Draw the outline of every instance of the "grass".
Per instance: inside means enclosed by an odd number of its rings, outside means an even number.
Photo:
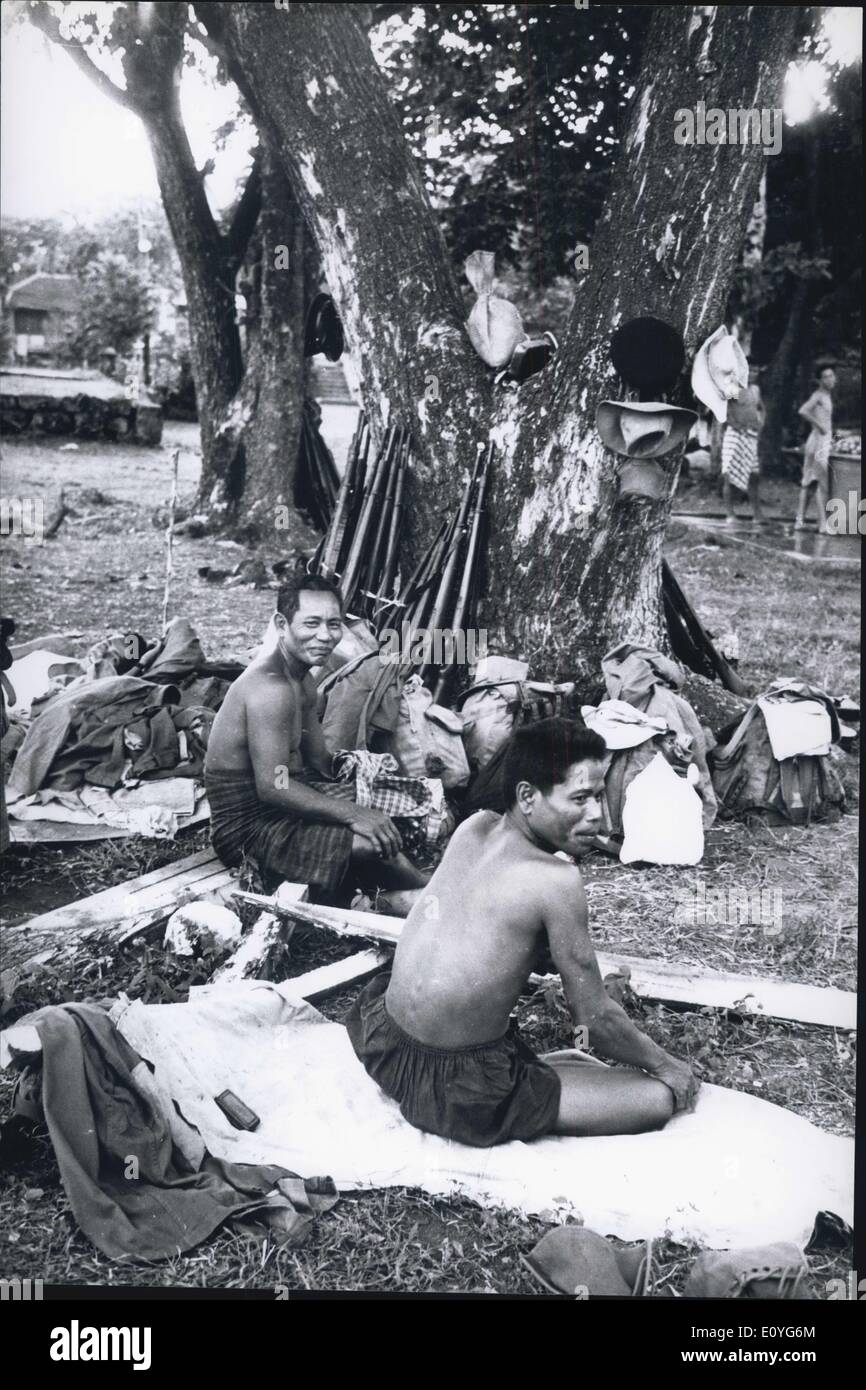
[[[287,1249],[229,1230],[186,1255],[153,1267],[108,1261],[75,1228],[45,1129],[17,1134],[17,1121],[0,1146],[0,1271],[60,1284],[145,1284],[194,1287],[534,1293],[539,1290],[519,1260],[550,1226],[547,1221],[400,1189],[348,1195],[313,1225],[303,1245]],[[732,822],[713,826],[699,869],[629,868],[597,856],[587,862],[586,879],[594,941],[604,950],[849,989],[855,988],[857,876],[856,761],[848,756],[845,777],[852,804],[842,821],[795,830]],[[92,443],[66,452],[52,442],[14,441],[5,443],[4,494],[46,496],[46,516],[62,482],[78,513],[42,548],[5,540],[0,563],[20,641],[57,628],[81,631],[82,648],[118,627],[154,635],[161,601],[165,543],[150,514],[169,495],[171,447],[182,443],[181,489],[191,496],[197,475],[194,431],[172,425],[160,451]],[[764,554],[673,524],[667,556],[702,621],[713,633],[738,632],[741,673],[759,689],[781,674],[802,677],[836,694],[856,695],[859,685],[859,577]],[[690,1060],[704,1079],[771,1099],[837,1134],[853,1133],[854,1041],[848,1034],[715,1010],[666,1007],[626,996],[626,1007],[652,1038]],[[9,923],[105,888],[205,847],[208,832],[200,827],[170,843],[133,839],[75,846],[15,846],[4,861],[4,916]],[[212,961],[179,962],[150,945],[94,950],[85,968],[66,963],[19,983],[2,1020],[5,1025],[43,1003],[114,997],[120,989],[147,1002],[186,998],[189,987],[208,977]],[[180,538],[175,545],[174,611],[191,618],[209,657],[247,651],[265,625],[274,599],[269,591],[213,589],[196,575],[200,564],[229,568],[248,552],[230,543]],[[689,924],[677,910],[680,894],[697,880],[707,888],[776,889],[781,893],[781,930],[769,931],[759,922]],[[518,1012],[523,1033],[538,1050],[569,1045],[572,1033],[560,989],[548,985],[522,999]],[[294,976],[355,951],[359,944],[298,927],[285,970]],[[851,1248],[827,1240],[807,1256],[816,1288],[851,1269]],[[657,1286],[681,1290],[695,1251],[661,1241],[657,1249]],[[796,485],[774,482],[770,509],[793,515]],[[357,991],[350,987],[321,1005],[328,1018],[342,1019]],[[685,509],[713,509],[713,495],[697,486],[681,499]],[[0,1075],[0,1111],[8,1114],[11,1080]],[[280,536],[259,551],[268,562],[281,556]],[[110,501],[87,502],[94,487]]]

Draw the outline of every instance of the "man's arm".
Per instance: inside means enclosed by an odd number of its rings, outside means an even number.
[[[360,807],[353,802],[321,793],[290,777],[286,787],[278,785],[278,770],[287,768],[288,750],[288,731],[291,724],[292,702],[296,697],[288,685],[283,687],[275,681],[264,681],[256,687],[254,711],[247,702],[247,736],[257,795],[263,803],[281,808],[308,819],[346,826],[371,844],[386,859],[401,850],[402,842],[398,829],[387,815],[375,809]]]
[[[543,908],[543,917],[553,958],[561,977],[569,1008],[576,1025],[586,1027],[591,1047],[609,1058],[639,1068],[667,1083],[675,1095],[678,1110],[688,1108],[698,1087],[687,1064],[669,1054],[632,1023],[625,1012],[605,991],[596,956],[589,936],[587,904],[581,876],[576,867],[563,865],[550,889]]]
[[[291,812],[333,824],[350,825],[356,808],[352,803],[329,797],[289,777],[287,786],[277,785],[282,781],[281,770],[287,767],[289,758],[288,733],[291,726],[292,704],[296,697],[288,684],[283,689],[274,681],[263,681],[255,690],[254,709],[247,703],[247,725],[249,752],[254,774],[257,796],[264,804],[281,807]]]
[[[332,754],[327,747],[318,714],[315,688],[309,690],[307,679],[303,684],[304,693],[303,730],[301,741],[301,750],[305,766],[327,778],[332,777]]]

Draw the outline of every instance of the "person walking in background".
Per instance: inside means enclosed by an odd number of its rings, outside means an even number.
[[[749,367],[749,384],[736,399],[729,401],[727,408],[727,420],[723,431],[721,468],[727,524],[736,524],[734,489],[747,495],[752,505],[754,526],[762,524],[762,516],[759,486],[759,436],[765,421],[765,411],[758,383],[757,368]]]
[[[805,445],[803,470],[795,530],[805,529],[807,508],[811,489],[815,488],[818,530],[821,535],[827,533],[827,505],[829,493],[829,460],[832,438],[832,393],[837,381],[835,371],[829,366],[818,371],[818,387],[799,409],[799,415],[810,424],[811,430]]]

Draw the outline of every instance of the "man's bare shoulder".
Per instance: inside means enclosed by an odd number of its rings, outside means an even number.
[[[280,672],[274,670],[264,663],[254,663],[247,668],[231,688],[239,692],[247,706],[255,698],[257,712],[279,711],[291,708],[297,703],[298,695],[296,687]]]
[[[541,905],[560,908],[565,904],[574,904],[584,901],[585,893],[581,871],[574,861],[556,854],[544,855],[543,861],[538,865],[539,873],[533,864],[533,884]]]

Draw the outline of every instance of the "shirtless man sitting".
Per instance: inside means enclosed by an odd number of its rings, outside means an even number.
[[[334,897],[351,862],[382,884],[405,890],[419,889],[428,879],[403,854],[399,829],[386,813],[354,804],[354,784],[332,778],[332,755],[326,745],[317,711],[317,690],[309,671],[326,660],[341,638],[343,627],[340,594],[331,582],[319,576],[300,575],[280,588],[274,623],[277,640],[272,650],[261,653],[231,686],[213,724],[205,762],[205,780],[211,812],[211,838],[215,851],[227,865],[238,865],[245,854],[257,861],[261,869],[286,880],[307,883],[320,899]],[[404,914],[414,899],[401,892],[387,906]]]
[[[587,904],[580,870],[573,861],[586,853],[601,824],[605,744],[597,734],[567,720],[549,719],[516,731],[504,761],[505,815],[481,810],[458,828],[425,891],[421,893],[402,930],[391,973],[378,976],[362,991],[346,1022],[351,1041],[366,1069],[415,1127],[482,1148],[514,1139],[529,1140],[550,1133],[572,1135],[631,1134],[662,1127],[674,1112],[691,1108],[698,1084],[688,1066],[653,1043],[606,994],[588,931]],[[537,1057],[509,1024],[509,1017],[547,939],[575,1024],[586,1028],[593,1049],[628,1067],[610,1068],[568,1052]]]

